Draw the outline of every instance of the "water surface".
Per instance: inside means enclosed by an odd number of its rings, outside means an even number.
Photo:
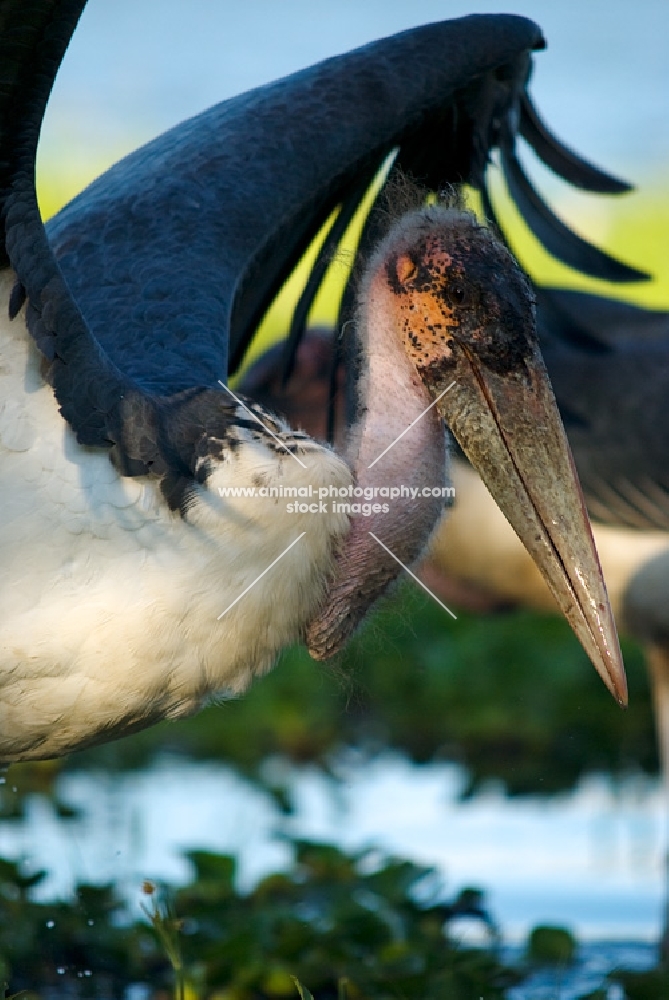
[[[137,903],[144,878],[186,883],[191,873],[182,852],[197,847],[238,856],[240,885],[249,887],[261,876],[289,864],[290,850],[282,834],[331,842],[350,850],[371,847],[437,868],[448,897],[467,884],[486,888],[490,907],[508,942],[519,942],[537,922],[560,923],[572,928],[581,939],[656,940],[660,930],[664,810],[660,784],[640,777],[615,784],[601,776],[583,780],[572,794],[546,799],[535,797],[509,799],[495,786],[465,802],[459,798],[467,780],[463,769],[453,764],[413,765],[400,755],[387,752],[371,762],[351,753],[333,764],[340,781],[332,781],[315,767],[296,768],[279,761],[268,762],[268,774],[273,784],[287,785],[295,810],[292,816],[281,815],[271,797],[224,765],[191,763],[166,756],[144,772],[123,774],[63,774],[57,792],[63,802],[81,810],[81,819],[62,821],[44,798],[32,798],[25,820],[0,824],[0,857],[24,857],[31,868],[46,868],[50,874],[39,889],[43,897],[70,895],[77,881],[116,882],[129,900]]]

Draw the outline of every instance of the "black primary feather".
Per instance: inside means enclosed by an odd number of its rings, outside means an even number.
[[[527,91],[521,97],[519,132],[546,166],[569,183],[586,191],[603,194],[619,194],[628,192],[633,189],[630,184],[607,173],[585,160],[559,140],[548,128],[537,111]]]

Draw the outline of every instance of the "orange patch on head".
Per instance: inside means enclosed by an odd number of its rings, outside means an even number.
[[[398,257],[396,263],[396,276],[401,287],[395,291],[395,303],[399,328],[407,354],[419,369],[451,355],[452,329],[456,324],[452,308],[444,294],[447,287],[452,259],[435,241],[430,241],[427,247],[423,247],[419,260],[404,253]]]

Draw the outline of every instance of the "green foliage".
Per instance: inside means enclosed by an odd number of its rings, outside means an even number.
[[[539,925],[533,929],[528,939],[526,953],[530,963],[536,965],[550,965],[567,966],[575,960],[577,945],[574,935],[566,928],[547,925]]]
[[[149,923],[133,922],[111,887],[82,886],[73,905],[36,903],[27,896],[44,874],[25,875],[16,864],[5,862],[0,870],[0,966],[11,990],[47,991],[55,986],[61,995],[117,997],[132,982],[148,983],[156,995],[174,981],[178,1000],[193,997],[244,1000],[296,996],[296,982],[301,996],[327,1000],[384,1000],[404,996],[430,1000],[447,996],[453,1000],[502,999],[505,988],[519,978],[496,957],[493,935],[489,949],[459,947],[448,935],[449,921],[466,911],[490,924],[477,893],[465,893],[454,903],[416,903],[417,890],[434,872],[406,861],[389,860],[377,865],[368,853],[349,855],[329,845],[295,842],[295,861],[289,873],[268,876],[247,896],[235,889],[235,865],[231,858],[198,850],[188,854],[194,873],[192,884],[171,893],[169,904],[154,886],[146,886]]]
[[[30,891],[44,879],[45,871],[26,874],[16,862],[0,861],[0,982],[5,981],[11,993],[28,990],[45,994],[54,989],[64,993],[74,987],[79,997],[99,996],[106,990],[112,991],[119,978],[119,969],[128,983],[143,974],[154,975],[166,965],[158,943],[144,923],[129,928],[124,907],[112,886],[79,885],[74,902],[39,903],[32,900]]]
[[[348,854],[327,844],[294,841],[294,862],[288,872],[267,876],[247,895],[236,890],[235,859],[205,851],[191,851],[192,883],[175,891],[144,884],[146,920],[134,920],[112,886],[81,885],[73,902],[39,903],[30,898],[45,873],[29,873],[13,862],[0,861],[0,977],[10,994],[119,1000],[133,983],[144,984],[152,1000],[271,1000],[301,996],[302,1000],[444,1000],[501,1000],[534,966],[567,967],[575,957],[576,943],[569,931],[540,925],[530,935],[524,969],[512,968],[499,957],[497,933],[479,890],[465,889],[451,902],[444,902],[433,870],[401,859],[382,859],[370,852]],[[669,1000],[669,979],[666,970],[638,972],[614,971],[607,982],[622,985],[629,1000]],[[489,941],[484,949],[459,945],[456,920],[462,916],[480,921]],[[606,985],[581,1000],[605,1000]]]
[[[644,972],[619,970],[612,974],[610,979],[623,987],[627,1000],[669,1000],[669,972],[665,969],[657,969]]]
[[[192,885],[175,893],[175,912],[194,916],[184,942],[184,954],[196,956],[206,965],[205,992],[232,988],[234,996],[269,996],[268,982],[275,996],[293,996],[292,975],[320,998],[344,994],[351,997],[431,996],[478,997],[484,988],[490,997],[502,997],[503,987],[514,979],[489,951],[456,948],[443,930],[453,910],[442,904],[419,906],[414,899],[417,886],[432,872],[409,862],[389,862],[369,872],[367,855],[348,855],[331,846],[297,841],[294,867],[289,874],[268,876],[244,899],[234,894],[231,862],[200,851],[189,854],[197,873]]]
[[[295,977],[291,977],[299,994],[301,1000],[314,1000],[313,996],[310,991],[303,987],[301,983]]]
[[[151,907],[142,905],[142,909],[148,918],[159,942],[168,959],[174,975],[175,989],[175,1000],[185,1000],[186,983],[184,966],[181,948],[180,933],[183,924],[171,914],[169,907],[165,904],[161,905],[157,897],[156,886],[149,882],[145,882],[143,888],[145,895],[151,899]]]

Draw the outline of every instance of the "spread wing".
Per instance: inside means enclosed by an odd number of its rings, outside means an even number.
[[[284,360],[288,371],[326,259],[390,151],[397,150],[395,164],[431,188],[465,180],[485,191],[485,171],[492,147],[499,146],[510,187],[528,221],[555,254],[589,272],[629,281],[641,275],[569,233],[532,191],[515,159],[514,144],[518,127],[553,169],[574,183],[607,190],[625,187],[583,162],[552,138],[533,111],[526,90],[532,50],[544,46],[539,28],[527,19],[504,15],[475,16],[419,27],[335,58],[214,107],[157,138],[110,169],[49,223],[47,238],[38,213],[33,180],[35,151],[44,108],[59,64],[83,4],[69,0],[1,0],[0,27],[4,73],[0,97],[2,200],[7,255],[20,281],[11,305],[14,314],[26,296],[28,327],[51,366],[50,376],[61,411],[83,444],[112,447],[115,462],[124,474],[189,472],[189,425],[207,420],[215,401],[225,413],[227,403],[217,383],[236,369],[268,305],[320,228],[336,207],[340,211],[297,309]],[[362,232],[361,253],[374,241],[373,223]]]

